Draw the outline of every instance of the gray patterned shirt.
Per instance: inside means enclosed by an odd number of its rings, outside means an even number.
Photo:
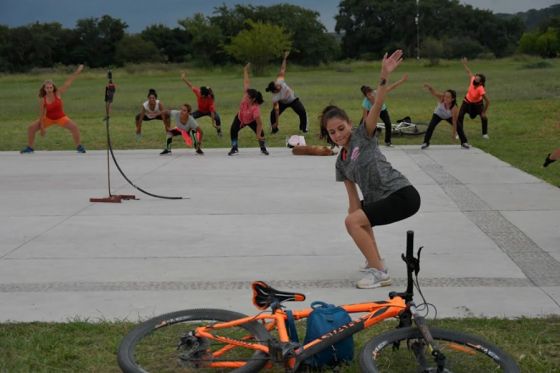
[[[398,171],[392,167],[380,150],[375,136],[370,137],[367,132],[364,124],[352,130],[348,152],[341,151],[336,162],[336,180],[341,181],[350,180],[358,185],[362,193],[365,202],[370,203],[383,199],[402,188],[411,185],[407,178]],[[343,153],[347,154],[343,160]]]

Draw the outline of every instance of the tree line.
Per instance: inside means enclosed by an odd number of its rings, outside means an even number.
[[[83,63],[91,67],[121,66],[128,63],[151,62],[176,63],[195,63],[203,65],[223,65],[250,60],[261,67],[281,56],[284,49],[291,49],[291,61],[303,65],[315,65],[341,59],[379,58],[385,51],[401,48],[410,56],[449,58],[488,56],[503,57],[518,52],[538,54],[548,57],[556,57],[560,50],[560,5],[550,7],[552,17],[543,17],[542,24],[528,32],[521,16],[507,17],[460,4],[457,0],[369,0],[341,0],[336,18],[335,33],[329,33],[319,19],[319,13],[296,5],[282,4],[267,6],[240,5],[215,7],[212,15],[195,14],[179,20],[174,28],[159,24],[149,26],[136,35],[127,33],[128,24],[107,14],[99,18],[80,19],[72,29],[62,27],[60,23],[38,23],[12,28],[0,24],[0,72],[21,72],[36,68],[48,68],[58,64],[71,65]]]

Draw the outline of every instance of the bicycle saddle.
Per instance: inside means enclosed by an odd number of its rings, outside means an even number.
[[[263,281],[254,281],[251,286],[253,291],[253,303],[258,309],[265,310],[273,304],[277,304],[281,303],[285,301],[303,301],[306,299],[304,294],[299,293],[282,291],[274,289]]]

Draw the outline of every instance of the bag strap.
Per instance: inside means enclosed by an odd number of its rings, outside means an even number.
[[[310,306],[314,309],[319,308],[325,308],[334,307],[333,305],[326,303],[322,301],[313,301]]]
[[[297,343],[299,343],[299,338],[298,336],[294,318],[291,310],[285,310],[285,312],[287,316],[287,320],[286,320],[288,335],[289,336],[291,341]]]

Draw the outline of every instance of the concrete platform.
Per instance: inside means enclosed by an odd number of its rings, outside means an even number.
[[[415,230],[415,246],[424,246],[420,278],[426,300],[438,307],[438,317],[489,316],[512,317],[560,314],[560,189],[525,173],[477,149],[462,150],[455,146],[432,146],[423,152],[416,146],[399,146],[383,150],[392,164],[410,179],[422,196],[421,211],[403,222],[376,228],[376,237],[394,282],[393,286],[374,290],[359,290],[354,287],[363,260],[344,228],[347,199],[343,184],[334,182],[334,157],[293,156],[289,149],[273,148],[267,158],[254,149],[242,148],[239,156],[227,157],[227,149],[206,149],[204,157],[186,149],[173,150],[173,156],[158,156],[159,150],[117,151],[118,162],[135,185],[157,195],[191,197],[175,201],[146,196],[129,185],[111,166],[112,194],[135,194],[139,199],[116,204],[88,202],[90,197],[108,197],[106,151],[91,151],[84,155],[72,152],[0,153],[0,321],[50,321],[120,319],[138,320],[173,310],[200,307],[226,308],[248,313],[256,312],[251,303],[250,282],[262,279],[281,289],[306,292],[309,301],[324,300],[335,304],[384,299],[390,290],[403,290],[405,269],[399,255],[405,250],[406,230]]]

